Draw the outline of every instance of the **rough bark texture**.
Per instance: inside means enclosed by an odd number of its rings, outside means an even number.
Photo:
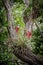
[[[43,60],[41,60],[37,57],[35,57],[37,56],[33,54],[29,48],[23,46],[19,46],[19,47],[15,45],[14,46],[14,52],[13,50],[14,56],[15,54],[18,58],[27,63],[30,65],[43,65]],[[7,19],[9,24],[8,28],[9,34],[11,38],[11,39],[13,43],[15,38],[14,31],[14,27],[12,19],[11,11],[10,6],[8,0],[2,0],[4,4],[5,8],[7,11]]]
[[[29,48],[23,46],[19,47],[18,46],[14,46],[14,50],[13,53],[19,58],[23,61],[29,64],[30,65],[42,65],[43,64],[41,60],[35,55],[33,54]]]

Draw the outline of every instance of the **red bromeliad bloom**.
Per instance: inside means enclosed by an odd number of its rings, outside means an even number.
[[[19,27],[17,25],[15,28],[16,32],[20,31],[19,30]]]
[[[29,39],[32,35],[32,33],[28,31],[26,34],[26,35]]]

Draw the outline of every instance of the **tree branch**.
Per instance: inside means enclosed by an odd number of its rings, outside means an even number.
[[[37,56],[33,54],[29,48],[21,46],[21,47],[14,46],[14,50],[13,53],[19,58],[23,61],[31,65],[34,65],[32,64],[37,65],[43,65],[43,63]]]
[[[7,11],[9,11],[10,7],[8,0],[6,1],[7,0],[2,0],[3,3]]]

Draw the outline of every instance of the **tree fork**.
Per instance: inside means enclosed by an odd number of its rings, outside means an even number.
[[[42,61],[37,57],[35,57],[37,56],[33,54],[29,48],[21,46],[23,47],[19,46],[21,47],[19,47],[15,45],[14,44],[14,49],[13,54],[17,56],[18,58],[27,63],[30,65],[43,65],[43,59]],[[9,34],[11,38],[12,42],[14,42],[14,36],[15,38],[14,32],[14,28],[12,20],[11,21],[12,17],[10,7],[8,0],[2,0],[4,4],[5,8],[7,11],[7,19],[9,24],[10,22],[10,25],[8,27],[9,33],[11,34]]]

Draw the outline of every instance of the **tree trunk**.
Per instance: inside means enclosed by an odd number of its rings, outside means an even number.
[[[29,48],[22,46],[18,46],[14,45],[14,52],[13,50],[14,56],[15,54],[18,58],[27,63],[30,65],[43,65],[43,61],[42,61],[37,57],[35,57],[37,56],[33,54]],[[15,39],[15,35],[14,32],[15,34],[13,22],[12,18],[13,20],[10,7],[8,0],[2,0],[4,4],[5,8],[7,11],[7,19],[9,24],[8,29],[9,33],[12,43],[13,43]]]

